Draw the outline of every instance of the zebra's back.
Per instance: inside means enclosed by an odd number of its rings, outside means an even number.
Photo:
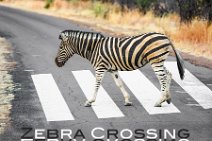
[[[108,37],[104,39],[101,43],[100,50],[100,55],[105,63],[106,61],[109,70],[134,70],[143,66],[149,62],[150,64],[155,63],[164,60],[167,56],[169,52],[170,41],[164,34],[158,33],[148,33],[140,35],[131,37],[124,38]]]

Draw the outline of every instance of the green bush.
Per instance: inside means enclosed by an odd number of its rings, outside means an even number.
[[[54,0],[45,0],[46,2],[45,6],[43,6],[47,9],[50,8],[50,7]]]
[[[95,14],[96,17],[100,16],[104,18],[106,18],[109,11],[109,8],[104,4],[100,2],[96,2],[96,0],[93,4],[93,10]]]
[[[136,0],[136,3],[138,7],[142,12],[146,13],[157,0]]]

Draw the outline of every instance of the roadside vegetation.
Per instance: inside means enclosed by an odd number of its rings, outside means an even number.
[[[179,50],[186,53],[200,57],[208,58],[208,59],[212,60],[212,23],[211,25],[212,17],[212,4],[210,0],[199,0],[195,1],[191,0],[186,1],[182,0],[178,0],[173,4],[169,4],[176,6],[173,8],[167,7],[167,3],[159,2],[161,0],[131,0],[135,2],[131,5],[120,0],[26,0],[4,0],[5,4],[27,9],[52,15],[70,19],[84,23],[90,25],[95,28],[111,32],[115,35],[118,36],[134,35],[146,32],[159,32],[167,34],[171,39]]]
[[[12,101],[14,98],[13,92],[14,90],[14,85],[13,81],[12,76],[10,73],[11,70],[15,67],[15,63],[13,62],[9,62],[7,59],[9,55],[10,57],[11,51],[11,47],[9,43],[3,38],[0,37],[0,112],[0,134],[2,134],[4,132],[5,128],[9,126],[10,122],[10,109],[12,109]]]

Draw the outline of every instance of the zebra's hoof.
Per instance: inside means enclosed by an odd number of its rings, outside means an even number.
[[[171,98],[170,98],[165,101],[169,104],[171,103]]]
[[[160,103],[157,103],[153,106],[156,107],[162,107]]]
[[[86,101],[84,105],[86,107],[91,107],[92,105],[92,103],[88,101]]]
[[[132,102],[125,102],[124,106],[132,106]]]

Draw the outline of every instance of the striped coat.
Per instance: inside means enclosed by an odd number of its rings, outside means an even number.
[[[100,49],[99,53],[103,60],[108,64],[108,68],[112,70],[122,70],[126,71],[133,70],[137,69],[145,65],[149,62],[151,64],[162,61],[166,58],[168,54],[170,49],[169,47],[171,44],[169,40],[165,35],[158,33],[148,33],[144,34],[132,37],[122,38],[107,37],[101,41]]]
[[[105,72],[110,71],[117,85],[121,90],[125,98],[125,105],[131,105],[131,102],[129,102],[129,95],[124,88],[121,80],[118,75],[118,71],[129,71],[137,69],[149,63],[158,78],[161,85],[161,91],[162,95],[160,99],[155,106],[160,106],[164,101],[171,102],[171,96],[169,90],[171,79],[171,73],[165,68],[164,63],[171,49],[175,52],[179,73],[182,80],[184,76],[184,72],[183,61],[180,55],[175,49],[173,45],[167,36],[163,34],[159,33],[151,32],[153,33],[147,33],[131,37],[118,38],[116,37],[106,37],[99,33],[77,31],[71,30],[65,30],[58,36],[61,41],[60,48],[57,55],[55,59],[57,66],[62,67],[71,56],[77,54],[89,60],[93,66],[96,72],[96,82],[95,86],[94,95],[92,99],[86,102],[86,106],[90,106],[95,101],[98,90]]]

